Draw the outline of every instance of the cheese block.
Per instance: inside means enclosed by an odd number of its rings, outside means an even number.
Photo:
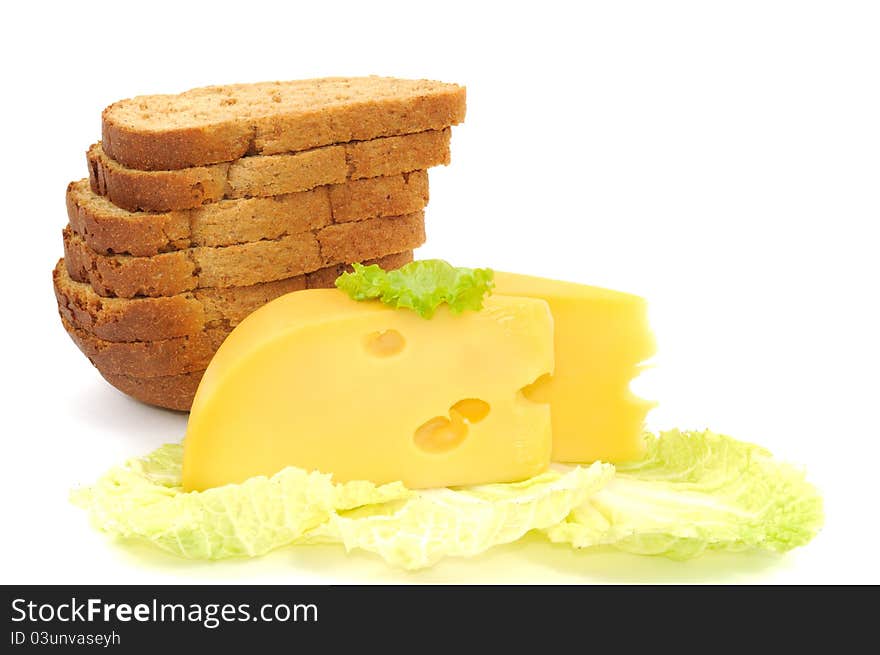
[[[200,490],[277,472],[288,466],[331,473],[336,481],[367,480],[382,484],[399,480],[412,489],[522,480],[542,472],[549,465],[551,446],[549,405],[528,399],[521,390],[553,371],[553,320],[546,302],[536,299],[501,296],[487,297],[483,311],[452,315],[443,305],[431,320],[375,302],[355,302],[336,289],[297,291],[270,302],[243,321],[229,336],[210,363],[194,399],[184,444],[183,485],[186,490]]]
[[[556,364],[555,372],[526,390],[526,395],[533,400],[550,403],[553,431],[553,461],[574,463],[600,460],[613,463],[637,459],[643,454],[643,424],[647,413],[655,404],[635,396],[629,389],[629,384],[640,372],[640,364],[655,353],[655,342],[647,320],[647,304],[641,297],[607,289],[516,274],[497,272],[495,276],[495,293],[516,295],[547,300],[553,314]]]

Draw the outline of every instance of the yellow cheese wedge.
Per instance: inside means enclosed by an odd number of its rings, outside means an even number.
[[[452,316],[443,305],[429,321],[409,310],[394,310],[378,302],[355,302],[336,289],[297,291],[267,304],[242,322],[229,336],[210,363],[194,399],[184,444],[183,485],[186,490],[199,490],[275,473],[288,466],[331,473],[336,481],[365,480],[382,483],[400,480],[412,489],[522,480],[542,472],[549,465],[552,438],[549,405],[526,398],[521,390],[553,370],[553,322],[547,303],[537,299],[498,296],[488,297],[483,310]]]
[[[655,354],[655,342],[647,321],[647,303],[640,297],[606,289],[510,273],[495,273],[495,293],[545,299],[549,304],[554,318],[556,368],[553,375],[540,381],[526,392],[533,400],[550,403],[553,429],[553,460],[561,462],[624,461],[640,458],[644,447],[642,435],[645,416],[654,404],[632,394],[629,389],[630,381],[640,373],[640,363]]]

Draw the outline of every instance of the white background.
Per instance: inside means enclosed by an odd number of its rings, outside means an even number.
[[[3,329],[0,583],[289,582],[880,582],[876,551],[880,538],[880,431],[878,423],[880,155],[880,13],[876,2],[738,2],[464,3],[205,3],[59,3],[50,9],[17,2],[5,8],[3,132]],[[372,73],[460,82],[468,86],[468,120],[453,132],[453,165],[432,172],[428,244],[417,254],[619,288],[648,296],[661,351],[643,387],[662,403],[650,418],[651,427],[710,427],[762,445],[805,467],[826,498],[827,526],[814,543],[785,557],[719,556],[683,563],[622,555],[577,553],[532,539],[468,561],[448,561],[417,575],[394,571],[372,556],[322,546],[285,549],[261,560],[207,564],[181,561],[141,548],[121,548],[90,528],[84,515],[66,501],[70,487],[92,481],[108,467],[184,435],[185,417],[135,403],[107,386],[68,339],[57,317],[49,273],[61,251],[65,184],[86,174],[84,150],[99,137],[100,109],[119,98],[216,83]]]

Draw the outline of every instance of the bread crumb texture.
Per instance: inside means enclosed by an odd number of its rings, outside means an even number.
[[[63,231],[64,256],[51,273],[61,323],[72,340],[111,385],[144,403],[187,412],[203,374],[224,338],[253,311],[288,292],[328,287],[355,262],[375,263],[390,271],[413,260],[413,250],[425,242],[424,211],[429,199],[427,168],[450,163],[451,126],[462,123],[466,113],[466,88],[438,81],[369,76],[210,86],[175,94],[138,96],[111,104],[103,110],[101,140],[87,149],[88,178],[69,183],[66,195],[68,224]]]
[[[438,129],[462,123],[466,110],[466,90],[462,86],[430,80],[414,80],[372,76],[224,85],[199,88],[174,95],[147,95],[119,101],[107,107],[102,114],[102,136],[107,154],[126,167],[146,170],[170,170],[232,161],[250,154],[276,154],[304,150],[321,146]]]
[[[148,257],[137,257],[129,255],[104,255],[91,250],[82,238],[68,226],[63,232],[65,260],[68,273],[73,280],[89,283],[100,296],[128,298],[168,296],[206,287],[237,287],[283,279],[312,272],[339,263],[358,262],[419,247],[425,240],[424,213],[419,211],[398,217],[384,217],[332,225],[320,229],[270,240],[262,240],[221,247],[202,246],[167,252]]]
[[[100,297],[87,285],[75,282],[66,275],[66,268],[62,259],[52,273],[61,321],[69,336],[111,385],[142,402],[175,410],[188,411],[200,379],[211,358],[227,334],[247,315],[269,301],[292,290],[332,287],[336,278],[351,266],[340,264],[286,281],[243,288],[213,289],[172,297],[128,299],[109,299]],[[391,270],[412,261],[412,253],[407,251],[364,262]],[[190,332],[180,335],[182,329]]]
[[[339,275],[352,268],[347,264],[337,264],[306,274],[275,281],[245,286],[222,288],[205,288],[168,296],[149,298],[109,298],[98,295],[88,283],[78,282],[70,277],[62,258],[53,271],[53,284],[60,314],[70,323],[104,340],[122,342],[159,340],[200,333],[207,328],[234,327],[248,315],[264,304],[287,293],[308,288],[331,288]],[[377,264],[387,270],[398,268],[414,259],[411,250],[366,260],[365,264]]]
[[[362,179],[339,184],[320,186],[308,191],[265,197],[223,200],[192,209],[163,212],[127,211],[92,191],[86,178],[69,184],[66,197],[70,228],[81,237],[89,248],[101,254],[129,254],[144,257],[195,246],[225,246],[263,239],[274,239],[315,229],[331,224],[412,213],[424,208],[429,200],[427,171],[419,170],[408,173]]]
[[[450,163],[450,134],[449,128],[323,147],[295,153],[248,156],[232,162],[167,171],[144,171],[126,167],[109,157],[101,143],[92,144],[87,153],[91,188],[95,193],[106,197],[114,204],[126,210],[161,212],[195,208],[227,198],[243,198],[273,196],[310,190],[318,186],[343,183],[347,181],[408,173]]]

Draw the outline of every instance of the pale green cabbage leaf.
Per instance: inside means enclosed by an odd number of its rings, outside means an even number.
[[[330,475],[288,467],[270,478],[258,476],[236,485],[227,485],[199,492],[184,492],[181,487],[182,444],[167,444],[143,458],[135,458],[109,471],[94,486],[73,491],[70,500],[87,510],[95,527],[119,537],[143,540],[173,554],[192,559],[220,559],[229,557],[261,555],[279,547],[293,543],[307,532],[328,521],[334,512],[368,504],[379,504],[408,497],[413,493],[399,483],[380,486],[361,481],[334,485]]]
[[[391,564],[409,569],[424,568],[448,556],[465,557],[476,555],[496,545],[513,542],[534,529],[543,532],[551,541],[568,543],[576,547],[611,546],[628,552],[688,558],[707,550],[764,549],[781,552],[809,542],[822,525],[822,500],[800,470],[772,459],[764,449],[713,433],[668,431],[648,438],[647,454],[641,461],[624,465],[558,466],[527,481],[449,489],[411,491],[398,483],[379,486],[365,481],[337,484],[326,474],[288,468],[271,477],[255,477],[241,484],[188,493],[180,489],[181,445],[168,445],[107,472],[94,486],[74,491],[72,500],[88,511],[94,526],[115,536],[144,541],[179,556],[196,559],[257,556],[283,546],[313,543],[342,543],[347,550],[360,549],[377,554]]]
[[[403,503],[396,503],[389,509],[378,507],[335,515],[328,524],[322,527],[321,534],[326,540],[343,542],[347,550],[361,549],[378,554],[389,563],[409,569],[427,568],[446,556],[469,557],[481,553],[496,545],[514,542],[533,529],[547,528],[560,522],[575,508],[610,481],[613,474],[613,466],[597,462],[588,468],[576,467],[566,472],[552,470],[522,482],[485,485],[454,489],[435,489],[417,492],[414,497]]]
[[[543,531],[552,541],[569,543],[576,547],[611,546],[630,553],[666,556],[675,559],[689,559],[706,551],[758,549],[781,552],[806,544],[816,535],[823,522],[823,507],[820,495],[806,480],[802,470],[774,459],[763,448],[708,431],[687,433],[672,429],[657,436],[648,435],[646,456],[638,462],[617,465],[614,479],[571,513],[565,520]]]

